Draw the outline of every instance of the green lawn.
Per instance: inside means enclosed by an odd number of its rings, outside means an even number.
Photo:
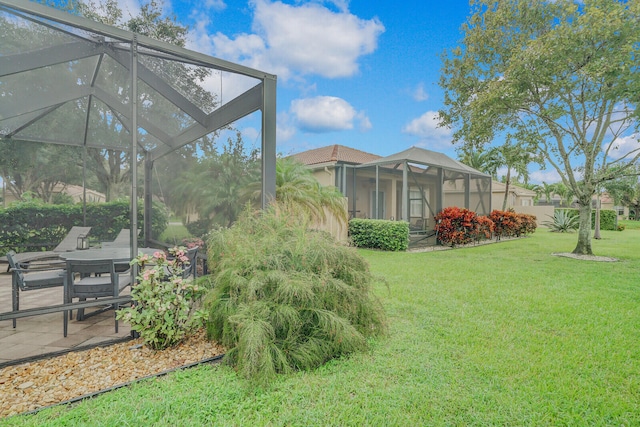
[[[227,367],[204,366],[131,386],[72,407],[59,407],[31,416],[6,419],[2,425],[83,425],[102,426],[125,425],[193,426],[206,425],[275,426],[286,425],[387,426],[452,425],[577,426],[640,425],[640,250],[640,231],[602,232],[602,239],[592,243],[597,254],[621,258],[618,263],[597,263],[552,256],[551,252],[570,252],[576,244],[577,234],[555,234],[542,229],[529,238],[478,247],[428,253],[393,253],[362,251],[376,275],[384,276],[388,283],[375,286],[389,316],[390,336],[372,342],[369,352],[334,361],[313,372],[281,377],[267,389],[250,388]]]
[[[624,225],[627,230],[640,230],[640,221],[632,220],[620,220],[617,222],[621,225]]]

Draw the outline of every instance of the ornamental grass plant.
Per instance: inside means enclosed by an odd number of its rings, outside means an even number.
[[[276,204],[264,212],[245,211],[239,220],[230,228],[212,232],[208,241],[212,289],[206,300],[209,316],[207,327],[209,337],[227,347],[226,361],[235,367],[242,376],[261,383],[277,374],[314,368],[333,358],[367,348],[367,338],[385,332],[385,316],[380,303],[371,292],[372,277],[368,264],[355,249],[336,243],[328,233],[311,230],[308,217],[291,205]]]

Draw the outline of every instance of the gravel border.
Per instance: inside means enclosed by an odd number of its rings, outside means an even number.
[[[146,378],[162,375],[180,369],[221,359],[224,354],[224,348],[214,342],[207,341],[203,329],[196,334],[175,347],[160,351],[155,351],[143,345],[141,338],[104,347],[96,347],[89,350],[68,353],[58,356],[6,367],[0,370],[0,418],[25,413],[32,413],[54,405],[76,402],[110,390],[126,386]]]

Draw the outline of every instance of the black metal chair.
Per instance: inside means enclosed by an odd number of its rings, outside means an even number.
[[[19,311],[19,292],[62,286],[64,282],[64,275],[65,271],[62,269],[49,269],[37,270],[32,268],[28,270],[23,268],[16,262],[15,258],[16,252],[10,251],[6,256],[9,263],[9,267],[12,274],[12,307],[13,311]],[[16,328],[16,319],[13,319],[13,328]]]
[[[186,255],[188,259],[188,264],[184,265],[183,269],[180,275],[184,280],[192,276],[194,280],[197,278],[197,254],[200,247],[196,246],[191,248],[186,251]],[[165,276],[168,280],[173,275],[174,271],[173,271],[167,267],[165,272]]]
[[[84,302],[88,298],[113,297],[117,297],[123,289],[131,284],[131,275],[129,271],[120,274],[116,271],[116,267],[113,260],[67,260],[67,273],[64,277],[64,303],[71,303],[75,297]],[[64,336],[67,336],[68,319],[72,316],[65,309],[64,314]],[[84,309],[78,309],[77,320],[84,320]],[[115,332],[118,333],[118,321],[116,318],[115,323]],[[118,305],[115,303],[114,310],[118,310]]]

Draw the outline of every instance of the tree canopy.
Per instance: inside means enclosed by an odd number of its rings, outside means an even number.
[[[538,154],[560,175],[562,182],[574,193],[580,207],[580,225],[575,253],[591,254],[591,198],[603,183],[622,176],[635,174],[640,152],[637,100],[640,93],[640,2],[615,0],[586,0],[580,3],[569,0],[471,0],[471,16],[462,27],[463,38],[459,46],[445,53],[441,85],[445,91],[445,107],[439,112],[443,125],[454,129],[454,140],[469,146],[479,147],[503,139],[507,144],[520,145],[530,152]]]

